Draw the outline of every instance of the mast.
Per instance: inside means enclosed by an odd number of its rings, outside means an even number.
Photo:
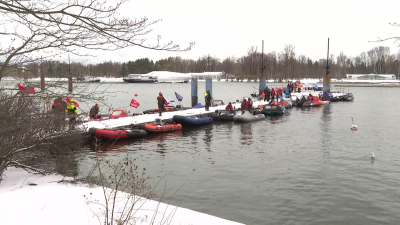
[[[330,81],[331,79],[329,75],[330,71],[329,60],[329,39],[328,37],[328,41],[327,58],[327,63],[325,68],[326,70],[326,74],[323,79],[323,96],[325,101],[329,99],[328,96],[328,92],[330,92],[330,85],[331,87]]]

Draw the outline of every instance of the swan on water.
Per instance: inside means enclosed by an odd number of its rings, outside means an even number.
[[[351,126],[351,130],[357,130],[358,128],[355,124],[354,126],[353,116],[352,118],[351,116],[353,125]]]

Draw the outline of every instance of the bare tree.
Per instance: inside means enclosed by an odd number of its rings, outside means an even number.
[[[152,31],[149,27],[161,21],[159,20],[150,21],[147,17],[132,20],[128,18],[119,16],[118,11],[127,0],[112,1],[109,5],[106,1],[96,0],[70,0],[62,2],[55,0],[48,0],[44,1],[38,0],[26,1],[0,0],[0,12],[3,16],[1,18],[0,23],[3,28],[0,32],[2,40],[11,40],[7,47],[2,46],[0,49],[0,56],[6,58],[0,70],[0,80],[8,66],[17,65],[22,65],[29,62],[33,62],[38,60],[39,55],[43,55],[46,58],[53,58],[62,54],[67,53],[81,56],[90,54],[83,52],[88,49],[101,50],[115,50],[131,46],[136,46],[149,49],[158,50],[181,51],[189,50],[195,44],[191,42],[188,47],[181,49],[179,45],[174,44],[170,42],[164,44],[160,43],[161,36],[158,36],[156,42],[152,44],[146,43],[148,34]]]

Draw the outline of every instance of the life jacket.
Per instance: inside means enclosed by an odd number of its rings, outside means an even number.
[[[67,106],[66,112],[70,113],[71,114],[78,114],[78,111],[74,103],[72,102],[70,102]]]
[[[233,110],[233,109],[232,105],[227,105],[225,109],[226,110]]]
[[[241,108],[244,109],[247,105],[247,101],[244,99],[241,104]]]

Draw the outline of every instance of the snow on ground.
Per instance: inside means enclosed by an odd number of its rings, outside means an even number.
[[[95,214],[99,215],[102,211],[99,206],[92,203],[88,204],[87,197],[89,197],[93,200],[98,200],[100,204],[104,204],[103,191],[101,187],[90,188],[85,185],[74,185],[67,183],[57,183],[64,178],[60,175],[49,175],[45,176],[27,173],[24,169],[12,168],[4,172],[3,180],[0,184],[0,218],[1,224],[23,225],[28,224],[52,225],[57,224],[75,225],[82,224],[103,224],[103,219],[99,219]],[[180,225],[193,224],[239,225],[239,223],[230,221],[184,208],[170,205],[151,200],[144,200],[134,205],[140,207],[136,212],[135,217],[140,219],[136,220],[136,225],[150,224],[156,211],[155,224],[178,224]],[[125,201],[118,201],[117,209],[124,205]],[[70,180],[73,178],[67,178],[63,180]],[[118,193],[122,195],[126,193]]]

